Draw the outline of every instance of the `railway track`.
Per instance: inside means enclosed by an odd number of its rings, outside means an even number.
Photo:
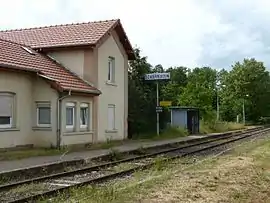
[[[93,166],[99,165],[103,163],[113,162],[117,160],[125,160],[129,161],[130,159],[135,158],[139,155],[149,155],[154,154],[159,152],[163,153],[163,151],[176,149],[182,146],[185,146],[196,143],[199,143],[203,141],[211,140],[222,137],[222,139],[228,136],[236,135],[244,131],[237,131],[235,132],[228,132],[223,134],[219,134],[210,136],[205,136],[204,138],[187,140],[174,143],[169,143],[164,145],[158,146],[154,146],[145,148],[141,148],[125,152],[118,153],[117,151],[113,151],[110,153],[99,157],[93,158],[89,160],[88,159],[84,160],[74,160],[66,162],[60,163],[56,163],[46,166],[42,166],[32,167],[25,169],[21,169],[5,172],[0,172],[0,188],[2,183],[8,183],[21,182],[24,180],[32,180],[41,177],[48,176],[52,174],[57,174],[68,171],[85,168],[89,168]],[[244,130],[245,132],[249,132],[263,128],[261,127],[255,128]]]
[[[72,187],[76,187],[88,184],[100,183],[115,178],[132,174],[135,171],[148,168],[155,164],[155,157],[162,155],[166,157],[166,159],[174,159],[188,156],[215,148],[244,139],[248,137],[268,132],[270,128],[256,130],[246,131],[248,132],[234,134],[195,143],[163,150],[149,154],[143,155],[139,155],[134,157],[94,166],[66,172],[59,173],[37,178],[20,181],[0,186],[0,202],[32,202],[39,198],[46,196],[52,196],[60,192],[62,192]]]

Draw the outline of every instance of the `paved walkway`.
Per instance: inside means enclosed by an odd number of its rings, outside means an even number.
[[[18,160],[2,161],[0,161],[0,172],[13,170],[21,168],[25,168],[46,164],[64,161],[67,161],[77,159],[88,159],[108,154],[110,153],[110,149],[98,149],[96,150],[90,150],[86,151],[74,152],[66,154],[61,155],[45,156],[32,157]],[[173,139],[168,140],[152,141],[136,142],[118,146],[112,148],[121,152],[131,151],[137,149],[141,147],[148,147],[162,145],[169,143],[173,143],[197,138],[205,137],[206,136],[193,135],[195,136],[191,136]]]

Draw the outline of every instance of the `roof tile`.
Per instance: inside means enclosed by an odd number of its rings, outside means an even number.
[[[23,46],[26,47],[26,46],[12,42],[6,40],[0,39],[0,64],[9,66],[22,67],[27,70],[38,71],[43,75],[51,78],[55,81],[65,90],[72,90],[82,92],[86,92],[100,94],[99,90],[89,84],[82,79],[75,75],[65,68],[51,59],[47,56],[37,52],[28,47],[27,48],[31,50],[34,54],[29,53],[29,52],[22,48]]]
[[[33,48],[42,48],[55,47],[79,45],[92,45],[96,44],[101,37],[105,35],[107,31],[115,25],[119,20],[118,19],[114,20],[100,21],[93,22],[73,24],[60,25],[34,28],[13,30],[0,31],[0,38],[31,46]]]

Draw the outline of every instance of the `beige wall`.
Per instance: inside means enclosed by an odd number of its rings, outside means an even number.
[[[94,85],[96,88],[98,85],[98,76],[97,78],[98,72],[98,53],[97,49],[85,49],[84,54],[84,67],[83,71],[84,73],[83,78]]]
[[[109,37],[106,41],[102,43],[98,50],[98,87],[102,93],[98,98],[98,141],[104,141],[108,139],[125,139],[125,103],[126,105],[125,96],[125,58],[121,52],[113,36],[109,36]],[[108,124],[107,117],[108,105],[113,103],[116,107],[115,112],[115,125],[118,132],[108,132],[107,129]],[[107,84],[108,66],[108,57],[111,56],[115,58],[115,84]]]
[[[126,53],[124,48],[120,42],[118,35],[117,36],[116,32],[112,32],[112,35],[121,53],[124,58],[124,130],[124,138],[127,138],[128,136],[128,71],[129,67],[128,62],[128,57]]]
[[[70,50],[61,51],[51,52],[47,54],[51,56],[67,68],[81,77],[83,77],[84,73],[84,51],[82,50],[74,50],[70,49]]]
[[[15,128],[8,131],[3,131],[3,129],[0,129],[0,148],[14,147],[18,145],[22,145],[31,144],[32,134],[31,122],[32,120],[31,113],[32,89],[32,84],[30,76],[27,75],[1,71],[0,74],[0,92],[4,91],[8,91],[12,92],[16,94],[15,99]]]
[[[56,138],[57,126],[57,101],[58,95],[57,91],[51,88],[49,84],[45,82],[46,81],[38,77],[35,78],[33,78],[33,92],[32,113],[32,118],[33,139],[32,137],[33,142],[41,146],[47,147],[48,146],[56,146],[56,142],[57,136]],[[49,128],[43,128],[37,127],[37,117],[36,106],[36,102],[50,102],[51,104],[51,127]]]
[[[52,117],[52,128],[47,130],[34,128],[36,124],[36,110],[35,101],[50,101],[52,105],[52,115],[56,108],[56,102],[57,94],[55,90],[51,89],[49,85],[41,79],[36,77],[31,76],[27,74],[21,73],[1,71],[0,74],[0,92],[4,91],[8,91],[12,92],[16,94],[15,99],[15,106],[14,110],[15,118],[15,128],[11,129],[0,129],[0,148],[6,148],[15,147],[21,145],[27,145],[31,144],[37,146],[49,147],[56,144],[56,120],[53,114]]]
[[[128,98],[128,62],[126,53],[120,42],[116,33],[112,32],[110,36],[101,43],[98,48],[91,49],[91,48],[81,50],[55,51],[48,54],[68,68],[80,76],[100,89],[102,93],[99,97],[95,97],[92,102],[93,112],[92,111],[93,123],[92,125],[95,130],[87,135],[83,133],[78,137],[72,135],[72,133],[68,135],[64,135],[61,143],[64,145],[82,143],[82,142],[103,141],[110,139],[123,139],[127,137]],[[115,104],[116,108],[116,124],[117,132],[107,132],[107,118],[108,104]],[[108,66],[108,56],[114,56],[116,64],[115,76],[116,84],[107,84]]]
[[[91,83],[96,87],[98,88],[98,49],[96,48],[92,49],[87,49],[85,50],[84,59],[84,79]],[[93,129],[95,129],[93,132],[93,142],[95,142],[97,141],[98,133],[97,128],[98,130],[98,97],[94,97],[92,103],[93,115],[92,113],[93,121]]]
[[[61,145],[66,146],[64,145],[81,144],[92,143],[93,132],[95,131],[94,127],[93,126],[93,116],[92,118],[93,112],[93,107],[92,109],[93,103],[93,98],[91,97],[84,97],[74,96],[70,96],[65,98],[62,102],[62,107],[61,111],[62,111],[61,132],[62,132],[61,137]],[[76,104],[75,109],[75,127],[74,131],[67,130],[66,127],[66,103],[69,103],[67,102],[72,102]],[[80,104],[83,103],[88,103],[90,112],[89,117],[89,129],[85,130],[84,129],[80,129]]]
[[[51,88],[49,84],[37,76],[32,76],[25,74],[13,72],[6,72],[0,71],[0,92],[14,92],[16,95],[15,100],[16,128],[12,129],[0,129],[0,148],[6,148],[15,147],[19,145],[33,145],[37,147],[45,147],[56,146],[57,134],[57,103],[58,95],[57,91]],[[61,133],[61,145],[63,146],[67,145],[91,143],[93,138],[93,133],[97,131],[94,126],[95,122],[92,115],[94,114],[93,108],[93,97],[85,96],[87,97],[77,96],[69,96],[62,100]],[[43,102],[51,102],[51,127],[43,128],[37,127],[36,101]],[[66,130],[66,119],[65,107],[67,102],[76,102],[76,129],[72,132]],[[88,103],[90,109],[89,130],[80,129],[80,103]]]

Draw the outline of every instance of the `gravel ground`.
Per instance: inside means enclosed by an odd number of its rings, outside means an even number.
[[[120,171],[126,170],[135,167],[139,165],[144,165],[155,161],[155,159],[144,159],[146,160],[134,161],[129,163],[125,163],[104,169],[96,171],[86,172],[80,174],[76,174],[54,179],[41,183],[35,183],[28,185],[21,186],[13,189],[7,192],[0,192],[0,201],[3,202],[14,199],[20,197],[51,190],[60,188],[66,186],[74,185],[77,183],[83,182],[89,180],[94,179]],[[235,143],[231,143],[214,149],[210,149],[203,152],[197,153],[201,156],[206,156],[210,154],[214,154],[226,149],[234,145],[238,142],[243,142],[243,139]],[[167,156],[173,156],[211,146],[214,143],[210,143],[203,146],[195,146],[190,149],[179,150],[172,153],[168,153]],[[251,139],[256,136],[252,136],[244,139],[246,140]],[[214,144],[220,143],[225,141],[219,141]],[[193,162],[197,160],[199,159],[193,159]],[[187,164],[189,163],[184,163]]]

